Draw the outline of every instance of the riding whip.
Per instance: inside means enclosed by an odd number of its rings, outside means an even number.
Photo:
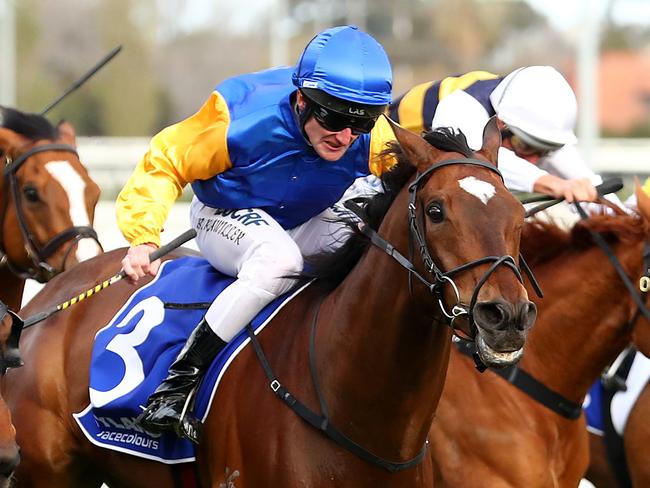
[[[80,302],[87,298],[96,294],[113,284],[123,279],[126,275],[123,269],[120,272],[99,284],[55,306],[50,309],[36,314],[28,318],[23,321],[22,328],[26,328],[44,320],[56,313]],[[171,241],[152,252],[149,256],[151,262],[157,260],[195,237],[197,232],[193,229],[186,231]]]
[[[61,95],[40,112],[40,115],[44,115],[61,102],[66,97],[82,85],[106,64],[116,56],[121,50],[123,46],[119,45],[113,49],[84,75],[76,81]]]

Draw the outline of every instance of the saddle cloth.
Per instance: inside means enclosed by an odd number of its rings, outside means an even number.
[[[155,279],[135,292],[107,325],[96,334],[92,354],[90,372],[90,405],[73,417],[91,443],[102,447],[169,464],[193,461],[195,457],[194,446],[188,439],[179,440],[172,432],[156,436],[143,431],[135,422],[148,398],[167,375],[167,371],[207,308],[217,295],[232,282],[233,278],[219,273],[204,258],[186,257],[163,263]],[[195,400],[194,412],[197,418],[204,420],[222,376],[234,358],[251,341],[244,330],[216,357],[199,388]],[[282,307],[309,284],[305,284],[297,290],[279,297],[262,310],[251,324],[258,334]]]
[[[589,431],[595,434],[603,435],[608,423],[611,427],[612,432],[622,437],[630,412],[642,390],[650,379],[650,359],[635,351],[625,351],[626,356],[619,369],[615,374],[626,383],[626,391],[610,391],[599,378],[592,386],[583,404]]]

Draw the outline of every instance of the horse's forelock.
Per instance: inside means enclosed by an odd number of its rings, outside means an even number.
[[[426,132],[423,136],[424,139],[437,149],[447,152],[456,152],[461,154],[468,158],[471,158],[475,156],[474,152],[469,146],[467,142],[466,137],[461,130],[456,130],[450,127],[442,127]]]
[[[0,106],[0,127],[6,128],[24,136],[32,140],[48,139],[55,140],[58,138],[58,129],[50,123],[44,116],[37,114],[33,114],[22,112],[12,108]]]

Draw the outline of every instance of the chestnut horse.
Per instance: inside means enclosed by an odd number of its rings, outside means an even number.
[[[57,273],[71,267],[80,261],[97,255],[101,251],[92,223],[100,191],[80,161],[76,149],[75,131],[71,124],[64,122],[55,127],[41,115],[24,113],[10,108],[0,107],[0,156],[3,172],[0,185],[0,300],[12,310],[20,309],[26,277],[45,282]]]
[[[650,416],[650,382],[641,391],[630,411],[623,433],[622,452],[628,472],[615,473],[609,461],[606,451],[603,437],[590,433],[590,460],[589,469],[586,477],[598,488],[610,488],[631,486],[638,487],[650,486],[650,468],[648,464],[650,457],[650,427],[648,423]],[[643,326],[637,325],[633,332],[633,341],[638,352],[650,358],[650,327],[646,322]],[[645,252],[646,267],[645,274],[646,280],[639,280],[639,288],[641,292],[647,294],[650,277],[650,243],[648,241]],[[646,320],[640,316],[639,321]],[[625,465],[619,468],[624,469]]]
[[[233,360],[219,387],[203,427],[202,441],[197,447],[196,469],[202,486],[220,487],[417,487],[430,486],[433,475],[425,444],[446,374],[452,331],[443,310],[456,317],[452,327],[476,338],[480,355],[485,364],[508,364],[517,360],[537,311],[528,299],[516,261],[524,210],[504,186],[495,166],[500,137],[494,120],[486,128],[482,149],[474,154],[462,135],[437,130],[424,139],[396,126],[398,166],[382,178],[388,190],[369,201],[365,208],[372,220],[321,268],[328,272],[348,261],[350,265],[339,281],[317,280],[286,305],[260,334],[259,341],[274,372],[288,390],[309,409],[327,416],[329,425],[351,440],[343,447],[299,418],[272,390],[253,348],[247,347]],[[23,332],[20,346],[26,366],[7,373],[5,395],[14,417],[22,459],[15,476],[18,487],[97,487],[104,481],[112,487],[172,487],[179,468],[92,446],[71,417],[89,404],[89,365],[93,338],[135,290],[128,283],[121,282]],[[28,315],[52,306],[73,292],[93,286],[117,271],[124,249],[79,264],[73,273],[63,273],[47,284],[21,314]],[[313,372],[318,385],[311,381],[309,351],[313,324]],[[409,233],[419,247],[409,261]]]
[[[5,317],[6,307],[15,310],[20,309],[26,277],[43,281],[84,259],[96,256],[101,249],[98,245],[96,233],[91,227],[94,211],[99,195],[99,188],[89,177],[77,154],[74,128],[64,121],[54,128],[43,116],[25,113],[6,107],[0,107],[0,157],[3,173],[0,183],[0,287],[0,321]],[[9,410],[0,397],[0,486],[8,486],[10,476],[19,459],[14,429]],[[17,346],[18,337],[14,335],[7,321],[3,321],[0,330],[1,357],[0,369],[3,373],[6,367],[19,365],[17,356],[11,357],[9,350]]]
[[[628,276],[635,282],[645,272],[643,262],[644,243],[650,238],[650,202],[647,196],[639,195],[643,200],[640,215],[595,216],[575,225],[571,232],[563,231],[554,225],[537,222],[527,224],[523,230],[522,247],[546,295],[539,305],[539,315],[536,326],[530,334],[522,360],[508,380],[492,372],[478,373],[469,359],[455,347],[452,351],[447,379],[431,431],[430,444],[436,479],[433,486],[464,487],[576,487],[586,470],[589,459],[588,436],[581,404],[590,387],[601,372],[631,341],[630,323],[638,307],[601,249],[595,245],[587,228],[600,233],[609,241]],[[550,406],[545,405],[509,382],[522,384]],[[647,321],[637,320],[637,327],[647,327]]]

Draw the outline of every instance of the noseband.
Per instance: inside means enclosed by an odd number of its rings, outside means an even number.
[[[477,329],[473,315],[479,292],[490,276],[502,265],[513,271],[519,282],[523,284],[523,277],[519,267],[512,256],[488,256],[463,264],[445,272],[438,267],[432,257],[423,234],[418,223],[417,210],[417,193],[425,180],[436,170],[445,166],[462,164],[483,167],[497,174],[503,182],[503,177],[497,168],[490,164],[474,158],[461,158],[442,161],[434,164],[421,174],[416,175],[415,179],[409,186],[408,190],[410,194],[408,207],[409,227],[409,245],[410,259],[406,258],[384,239],[365,222],[363,210],[356,203],[349,201],[343,204],[363,221],[359,225],[360,231],[369,238],[372,244],[381,249],[392,257],[409,272],[409,287],[413,276],[426,286],[437,299],[441,312],[448,318],[448,323],[457,336],[468,339],[459,333],[455,323],[456,319],[462,316],[467,316],[471,341],[476,337]],[[492,263],[475,285],[469,304],[461,303],[459,289],[453,279],[454,275],[486,263]],[[418,247],[426,272],[434,278],[431,280],[421,274],[412,262],[414,246]],[[451,286],[456,298],[456,303],[449,312],[444,304],[443,291],[445,283]],[[543,293],[521,254],[519,259],[524,272],[528,277],[536,293],[541,297]]]
[[[18,170],[27,159],[37,153],[49,151],[59,151],[71,153],[78,157],[77,151],[73,146],[65,144],[47,144],[32,148],[13,160],[7,154],[3,175],[5,189],[0,224],[0,264],[6,264],[17,277],[35,279],[40,282],[45,282],[52,278],[57,271],[45,261],[65,244],[70,242],[63,261],[63,267],[76,242],[86,238],[91,238],[101,247],[96,232],[92,226],[75,226],[68,228],[55,236],[41,247],[38,243],[29,227],[21,201],[19,186],[16,174]],[[25,245],[25,249],[34,266],[28,269],[24,269],[9,260],[3,246],[2,232],[9,205],[9,194],[11,194],[16,211],[19,226]]]

